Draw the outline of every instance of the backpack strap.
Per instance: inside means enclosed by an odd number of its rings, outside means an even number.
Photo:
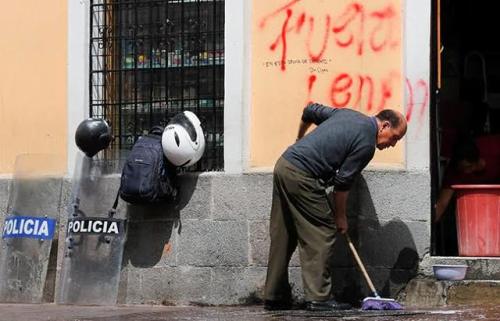
[[[120,189],[118,189],[116,197],[112,207],[113,210],[116,210],[117,206],[119,201]]]
[[[109,211],[108,213],[108,217],[112,218],[116,212],[116,209],[118,205],[120,192],[120,187],[117,192],[117,194],[114,202],[112,207]]]

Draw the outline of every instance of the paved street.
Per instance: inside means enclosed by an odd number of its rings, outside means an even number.
[[[412,321],[471,321],[475,320],[488,321],[500,321],[500,309],[494,306],[482,307],[471,307],[439,309],[395,311],[365,312],[355,310],[346,312],[328,313],[313,313],[301,310],[274,312],[266,312],[260,306],[230,307],[200,307],[196,306],[182,307],[148,306],[129,306],[105,307],[60,306],[52,304],[35,305],[17,304],[0,304],[0,321],[92,321],[150,321],[169,320],[178,321],[182,320],[199,321],[265,321],[288,320],[292,321],[315,320],[352,320],[389,321],[393,320]]]

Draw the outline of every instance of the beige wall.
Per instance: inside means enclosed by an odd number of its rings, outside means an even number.
[[[302,110],[309,101],[319,102],[330,106],[351,107],[371,115],[384,108],[392,108],[403,112],[402,93],[404,81],[401,74],[402,66],[401,0],[362,0],[358,1],[336,0],[279,0],[275,1],[253,0],[252,53],[252,78],[250,167],[270,167],[289,144],[294,142]],[[377,153],[372,163],[380,163],[385,166],[404,165],[404,143],[400,143],[396,148]]]
[[[3,1],[0,15],[0,174],[11,173],[16,156],[25,153],[52,153],[60,155],[60,169],[66,168],[66,152],[67,132],[66,127],[67,111],[66,107],[67,23],[67,0],[52,0],[48,1],[32,0]]]

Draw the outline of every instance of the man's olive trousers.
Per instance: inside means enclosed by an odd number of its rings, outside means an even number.
[[[299,169],[282,157],[275,164],[273,179],[273,192],[270,225],[270,234],[271,240],[265,291],[265,300],[289,301],[291,295],[288,277],[288,265],[291,257],[298,244],[302,273],[302,277],[306,301],[330,299],[331,289],[331,274],[329,265],[336,232],[333,215],[326,196],[325,189],[317,179]]]

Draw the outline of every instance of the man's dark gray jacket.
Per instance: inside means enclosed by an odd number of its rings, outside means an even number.
[[[354,110],[343,108],[333,108],[317,104],[310,104],[303,110],[302,121],[318,125],[314,130],[292,145],[284,152],[283,157],[297,167],[317,178],[323,180],[326,185],[334,185],[336,190],[349,190],[354,179],[373,157],[376,148],[377,124],[375,117],[370,117]]]

